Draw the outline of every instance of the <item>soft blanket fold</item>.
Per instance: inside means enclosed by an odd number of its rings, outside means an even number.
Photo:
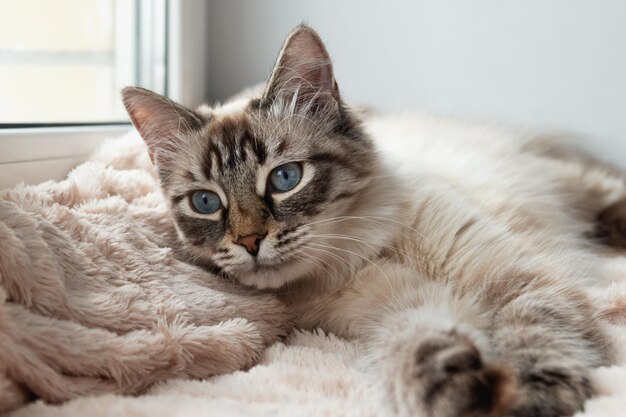
[[[39,397],[54,403],[90,394],[139,392],[155,382],[174,377],[199,378],[251,366],[266,344],[274,340],[286,324],[283,307],[267,294],[253,296],[218,280],[202,269],[177,260],[174,253],[176,234],[140,140],[133,136],[123,139],[124,153],[108,161],[106,150],[73,171],[65,181],[34,186],[20,186],[0,193],[0,411],[14,408],[31,398]],[[135,169],[124,170],[130,163]]]
[[[142,143],[135,135],[107,143],[93,159],[74,170],[65,181],[18,188],[0,193],[0,402],[6,409],[21,405],[35,394],[53,402],[81,396],[58,406],[39,401],[13,411],[9,417],[133,416],[137,417],[256,416],[389,416],[378,390],[369,377],[361,345],[320,332],[296,331],[283,342],[276,342],[262,354],[259,364],[247,370],[198,380],[188,380],[249,366],[265,343],[269,343],[283,329],[284,319],[281,307],[269,296],[250,297],[209,276],[203,270],[177,261],[171,249],[176,237]],[[593,371],[592,380],[596,393],[579,416],[623,416],[626,405],[626,257],[617,256],[598,260],[612,279],[591,291],[620,352],[619,365]],[[118,395],[144,391],[140,396]],[[144,389],[148,384],[175,377]]]

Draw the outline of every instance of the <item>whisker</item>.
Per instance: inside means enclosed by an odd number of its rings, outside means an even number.
[[[313,237],[317,237],[331,239],[340,239],[354,241],[361,244],[369,247],[376,250],[378,249],[371,243],[378,243],[355,236],[350,235],[332,234],[322,234],[318,235],[310,235]],[[420,265],[418,255],[399,249],[392,245],[388,244],[378,244],[382,247],[388,249],[404,256],[409,261],[409,265],[417,269]]]
[[[321,258],[319,258],[314,255],[298,249],[296,253],[299,253],[310,258],[316,259],[316,260],[321,262],[330,268],[332,268],[339,277],[341,275],[335,266],[334,266],[328,262]]]
[[[314,264],[316,268],[318,268],[322,270],[326,270],[325,269],[324,265],[320,262],[325,262],[323,263],[329,266],[331,265],[328,263],[301,250],[296,250],[295,253],[299,254],[302,256],[304,256],[303,260],[308,261]]]
[[[426,236],[417,230],[413,227],[397,220],[384,217],[376,216],[339,216],[332,218],[324,219],[306,224],[308,225],[321,224],[321,223],[338,221],[359,220],[366,220],[371,221],[384,226],[388,226],[380,221],[387,221],[395,223],[399,225],[407,228],[415,233],[422,238],[434,248],[437,252],[441,250]]]
[[[349,264],[348,260],[347,260],[332,252],[324,249],[313,247],[307,245],[303,245],[303,248],[309,249],[313,251],[318,251],[324,253],[325,253],[331,256],[342,263],[347,268],[348,272],[348,273],[353,270],[355,270],[356,265]]]
[[[331,249],[338,250],[351,254],[360,258],[364,260],[377,268],[383,275],[386,279],[389,285],[391,292],[392,298],[394,295],[394,288],[391,281],[389,277],[382,269],[381,267],[374,262],[366,257],[359,254],[353,251],[341,248],[334,247],[329,245],[320,244],[320,243],[311,242],[309,245],[313,245]]]

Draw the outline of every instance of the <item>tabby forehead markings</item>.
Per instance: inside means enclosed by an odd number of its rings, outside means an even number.
[[[201,159],[202,171],[207,179],[211,179],[228,169],[232,171],[243,164],[245,165],[248,161],[248,156],[253,155],[259,165],[263,165],[267,159],[267,149],[265,144],[254,136],[249,131],[245,130],[241,132],[231,128],[219,133],[217,137],[210,137]]]

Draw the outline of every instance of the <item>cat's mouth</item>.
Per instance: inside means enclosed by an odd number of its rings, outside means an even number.
[[[264,264],[259,262],[255,260],[253,265],[252,272],[257,273],[261,272],[265,272],[273,270],[278,270],[280,265],[276,264]]]
[[[282,258],[278,262],[274,260],[253,258],[249,262],[245,262],[237,265],[226,266],[222,266],[217,263],[215,265],[229,274],[236,276],[242,274],[251,274],[273,272],[277,272],[286,267],[295,264],[300,258],[296,256],[291,256],[288,258]]]
[[[301,258],[297,256],[293,256],[288,259],[281,260],[280,262],[269,262],[257,261],[237,271],[233,271],[228,274],[241,284],[260,289],[275,288],[279,288],[289,282],[296,280],[305,275],[311,270],[307,263],[301,262]]]
[[[288,282],[298,278],[308,271],[308,264],[301,262],[303,258],[293,255],[286,258],[281,257],[281,260],[271,259],[255,258],[239,265],[223,269],[224,273],[236,280],[243,285],[259,288],[277,288]]]
[[[289,257],[291,258],[284,259],[279,262],[266,261],[260,260],[255,258],[253,261],[253,265],[252,270],[254,273],[263,272],[273,271],[277,271],[283,268],[296,262],[299,259],[295,256]]]

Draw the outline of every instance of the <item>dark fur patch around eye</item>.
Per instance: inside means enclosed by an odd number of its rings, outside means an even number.
[[[256,195],[257,164],[265,164],[269,159],[290,158],[290,144],[298,145],[302,156],[302,149],[308,149],[314,155],[306,155],[305,159],[316,167],[315,176],[297,193],[281,201],[275,200],[270,192],[260,197],[266,210],[265,218],[270,214],[279,222],[292,223],[323,212],[332,201],[349,198],[360,192],[345,184],[357,184],[358,180],[370,175],[372,164],[372,146],[361,130],[358,120],[354,119],[349,111],[341,106],[331,125],[301,127],[303,131],[299,133],[298,129],[278,132],[282,137],[265,138],[261,136],[277,122],[276,115],[259,108],[260,102],[249,104],[248,115],[235,114],[213,119],[203,132],[205,145],[200,154],[201,171],[196,171],[196,176],[204,176],[207,180],[219,182],[227,193],[233,193],[233,198],[243,202]],[[227,232],[228,222],[224,220],[228,215],[228,210],[224,210],[223,219],[214,221],[187,216],[181,213],[176,217],[180,230],[189,241],[201,244],[220,241]],[[316,137],[315,142],[303,147],[301,142],[311,137]],[[171,198],[174,204],[180,203],[183,197],[178,196]],[[193,172],[182,173],[188,181]],[[316,134],[305,129],[315,129]],[[332,141],[332,146],[324,146]]]
[[[225,223],[223,219],[219,220],[210,220],[188,216],[182,213],[177,213],[175,217],[178,226],[185,237],[195,245],[200,245],[208,242],[216,242],[222,239],[225,233]]]
[[[181,195],[177,195],[172,197],[171,200],[172,205],[176,205],[181,202],[181,201],[187,197],[187,195],[183,195],[185,194]]]
[[[301,190],[292,196],[275,205],[274,210],[275,216],[278,220],[294,216],[312,216],[321,212],[325,203],[327,203],[330,196],[330,189],[332,170],[332,162],[327,161],[317,164],[315,177]]]
[[[320,152],[309,157],[310,160],[325,163],[330,163],[340,165],[351,172],[356,178],[361,178],[367,175],[368,173],[365,168],[360,166],[357,164],[358,160],[352,160],[346,155],[341,155],[329,152]]]

